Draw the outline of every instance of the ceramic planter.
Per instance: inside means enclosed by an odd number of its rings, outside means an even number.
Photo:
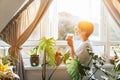
[[[39,64],[39,55],[30,55],[30,60],[31,66],[38,66]]]

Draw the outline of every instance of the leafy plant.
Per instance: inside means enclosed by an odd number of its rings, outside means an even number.
[[[56,42],[55,44],[55,39],[53,38],[48,38],[48,39],[44,37],[40,40],[39,46],[39,50],[41,54],[42,52],[44,54],[43,58],[42,69],[42,80],[46,80],[46,68],[48,63],[51,67],[52,66],[56,68],[54,69],[53,70],[50,75],[49,74],[48,80],[50,80],[55,71],[61,63],[66,63],[66,60],[70,57],[70,53],[68,52],[63,54],[60,52],[56,50],[55,46]]]
[[[15,63],[16,59],[9,55],[6,55],[6,50],[4,48],[4,54],[1,58],[0,56],[0,60],[1,60],[3,65],[7,65],[5,64],[11,65],[15,65]]]
[[[55,47],[55,42],[54,38],[50,38],[48,39],[44,37],[40,40],[39,46],[39,50],[41,54],[42,52],[44,54],[43,58],[42,71],[42,79],[45,80],[46,80],[46,64],[48,64],[52,66],[53,66],[57,65],[55,63],[55,49],[54,45]]]
[[[35,46],[34,48],[30,50],[29,54],[32,55],[38,55],[39,51],[38,48],[40,46]]]
[[[118,45],[114,45],[112,48],[112,49],[114,52],[115,56],[112,58],[114,59],[113,62],[115,72],[117,72],[116,80],[120,80],[120,57],[119,59],[120,52],[120,44],[116,44]]]
[[[89,61],[88,65],[81,64],[79,59],[77,58],[78,57],[74,58],[68,60],[66,65],[67,71],[70,76],[72,80],[81,80],[85,77],[89,77],[88,78],[87,80],[91,80],[94,74],[99,70],[100,70],[108,77],[115,79],[115,76],[108,71],[107,71],[101,67],[104,65],[105,61],[100,57],[99,57],[93,53],[91,49],[87,47],[86,48],[87,50],[89,55],[91,56],[91,60]],[[95,69],[95,71],[91,74],[89,76],[87,70],[92,70],[90,68],[92,67],[89,67],[90,63],[94,60],[93,65]]]
[[[70,53],[68,52],[62,54],[61,52],[57,51],[56,50],[55,57],[55,65],[56,63],[55,70],[54,68],[48,79],[49,80],[50,80],[52,76],[60,64],[62,63],[66,64],[66,62],[69,58],[70,57]]]
[[[90,68],[81,64],[79,59],[78,58],[74,59],[72,58],[68,60],[67,59],[67,64],[66,65],[68,74],[69,74],[72,80],[78,80],[83,78],[83,76],[86,76],[85,69],[89,70]]]
[[[6,57],[6,55],[4,56],[0,59],[0,80],[4,80],[8,79],[6,80],[11,79],[9,80],[13,79],[12,80],[15,78],[16,75],[16,78],[20,78],[19,77],[17,74],[13,73],[13,72],[10,68],[9,66],[11,65],[11,60],[10,62],[11,57],[7,55]],[[12,62],[12,64],[13,64],[13,63]]]
[[[40,40],[40,42],[38,47],[41,54],[42,53],[43,53],[43,57],[42,70],[42,80],[46,80],[46,68],[49,63],[50,66],[54,66],[55,68],[51,73],[48,78],[48,80],[51,80],[51,78],[55,71],[61,63],[65,63],[66,65],[67,71],[70,76],[72,80],[81,80],[85,77],[88,77],[88,80],[91,80],[94,74],[99,70],[101,70],[107,77],[114,78],[115,80],[115,76],[113,75],[108,71],[107,71],[101,67],[104,65],[105,61],[100,57],[99,57],[92,52],[92,50],[87,47],[86,50],[87,48],[88,53],[91,57],[90,61],[89,61],[88,65],[81,64],[80,59],[76,57],[77,58],[71,58],[70,53],[68,52],[63,54],[60,52],[56,50],[55,46],[55,42],[54,38],[48,38],[48,39],[44,37]],[[93,67],[94,65],[95,70],[92,74],[88,75],[88,71],[86,70],[91,70],[91,67],[89,67],[90,63],[94,60]]]

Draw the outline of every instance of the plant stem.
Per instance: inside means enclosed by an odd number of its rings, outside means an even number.
[[[42,79],[45,80],[46,80],[46,50],[44,50],[44,51],[43,64],[42,75]]]
[[[49,77],[48,80],[50,80],[52,76],[58,67],[58,65],[52,72]]]
[[[89,66],[92,60],[92,57],[94,56],[92,56],[87,66]],[[85,77],[83,76],[81,80]],[[85,72],[86,74],[86,69]]]
[[[95,73],[97,72],[98,68],[94,71],[94,72],[89,78],[88,80],[90,80]]]
[[[92,62],[93,56],[92,56],[87,66],[89,66],[91,62]]]

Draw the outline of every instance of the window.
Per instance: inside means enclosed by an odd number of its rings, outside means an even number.
[[[93,22],[95,27],[94,33],[90,37],[91,42],[92,40],[94,51],[95,53],[101,56],[107,57],[111,57],[109,56],[113,55],[113,51],[111,51],[111,46],[116,44],[119,43],[120,38],[118,34],[120,33],[119,27],[118,27],[112,19],[110,15],[106,9],[101,1],[102,0],[75,0],[58,0],[58,18],[59,16],[58,25],[58,40],[65,40],[67,33],[73,33],[74,35],[74,28],[77,23],[82,20],[87,20]],[[75,34],[75,39],[78,40],[80,40],[80,38],[78,38]]]
[[[101,20],[102,8],[101,0],[96,0],[98,1],[92,0],[58,0],[58,6],[57,4],[58,10],[58,40],[60,41],[64,41],[67,34],[70,33],[71,33],[75,35],[74,40],[75,38],[75,41],[79,40],[80,42],[80,38],[74,34],[74,31],[75,26],[76,26],[79,21],[86,20],[90,21],[94,23],[94,31],[92,35],[90,36],[90,40],[94,43],[93,46],[94,53],[98,54],[99,55],[104,54],[106,45],[105,38],[104,36],[101,36],[105,34],[105,31],[102,31],[107,27],[101,27],[104,26],[100,24],[102,24]]]
[[[26,41],[22,47],[22,52],[25,63],[26,64],[28,64],[29,56],[29,50],[38,44],[38,40],[42,37],[44,36],[49,37],[53,37],[57,40],[57,44],[58,48],[60,51],[64,51],[64,50],[67,45],[65,38],[68,32],[69,33],[73,33],[74,35],[74,28],[77,23],[81,20],[89,20],[94,23],[95,27],[95,28],[94,32],[90,38],[90,39],[92,43],[94,52],[99,55],[101,56],[108,57],[109,57],[114,54],[113,53],[111,50],[111,46],[116,45],[114,44],[119,44],[120,37],[119,36],[120,31],[118,27],[112,19],[101,1],[102,0],[54,0],[52,3],[52,4],[46,14],[41,21],[27,41]],[[9,46],[10,45],[7,45],[1,41],[0,43],[0,47],[5,47],[7,50]],[[75,35],[76,42],[77,41],[81,39],[77,38],[79,37]]]
[[[68,32],[69,33],[73,33],[74,35],[74,30],[75,24],[76,26],[78,22],[82,20],[87,20],[93,22],[95,26],[95,28],[94,32],[90,38],[91,39],[97,41],[95,40],[100,40],[100,18],[101,0],[96,0],[98,1],[92,0],[75,0],[77,1],[71,0],[58,0],[58,18],[59,16],[58,25],[58,40],[65,40],[65,38]],[[75,39],[78,39],[76,35]]]

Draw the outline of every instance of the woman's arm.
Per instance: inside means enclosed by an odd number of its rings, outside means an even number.
[[[73,43],[74,42],[70,39],[67,39],[67,43],[69,46],[71,50],[72,56],[73,59],[75,55],[75,53]]]

